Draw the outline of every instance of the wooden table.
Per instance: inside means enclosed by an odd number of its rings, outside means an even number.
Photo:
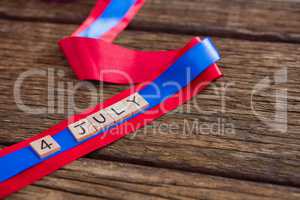
[[[225,76],[209,87],[192,101],[158,120],[153,125],[139,131],[132,136],[127,137],[106,148],[95,152],[69,165],[10,197],[10,199],[184,199],[300,199],[300,1],[294,0],[147,0],[146,4],[127,30],[123,32],[116,43],[132,48],[143,50],[173,49],[181,46],[193,36],[212,36],[221,52],[223,58],[219,64]],[[2,147],[14,144],[32,136],[54,125],[68,116],[67,108],[57,111],[57,96],[67,105],[67,94],[62,94],[58,83],[63,83],[64,88],[67,83],[79,83],[60,51],[56,43],[62,37],[69,34],[85,19],[96,0],[79,0],[72,3],[56,3],[52,1],[32,0],[0,0],[0,7],[0,143]],[[34,69],[43,70],[48,73],[59,73],[50,89],[55,87],[55,99],[49,103],[55,105],[55,112],[49,110],[50,114],[25,113],[18,107],[23,102],[15,102],[13,90],[15,82],[22,73]],[[48,108],[48,93],[48,83],[47,76],[28,77],[23,85],[21,96],[26,106],[37,108]],[[103,94],[86,92],[83,88],[76,93],[76,105],[84,109],[88,104],[87,99],[94,97],[102,101],[123,90],[126,86],[104,84]],[[288,91],[287,131],[275,130],[261,118],[274,119],[276,105],[283,105],[285,99],[276,98],[275,94],[283,94]],[[205,129],[187,129],[186,125],[196,122],[212,126],[218,124],[225,125],[224,131],[210,132]],[[252,105],[251,98],[254,89],[268,77],[271,81],[269,87],[254,94]],[[284,73],[285,69],[288,74],[287,81],[279,84],[273,81],[275,75]],[[171,131],[162,127],[175,124]],[[101,84],[92,82],[95,87],[100,88]],[[233,127],[230,132],[226,126]]]

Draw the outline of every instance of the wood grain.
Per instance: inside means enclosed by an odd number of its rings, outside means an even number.
[[[135,165],[115,162],[101,161],[86,159],[81,159],[67,166],[33,185],[13,195],[9,199],[92,199],[117,199],[121,200],[129,199],[133,200],[146,199],[174,199],[178,200],[199,199],[228,199],[232,200],[239,199],[249,200],[256,199],[300,199],[300,188],[274,186],[274,185],[251,182],[218,177],[172,170],[161,169]]]
[[[176,0],[147,0],[145,5],[141,11],[130,26],[130,28],[136,30],[159,31],[180,34],[205,35],[226,37],[241,38],[255,40],[273,41],[300,42],[300,2],[293,0],[271,0],[267,1],[257,0],[192,0],[188,1]],[[0,17],[4,18],[24,20],[69,23],[79,24],[84,20],[96,1],[94,0],[80,0],[70,3],[58,3],[54,1],[40,0],[29,0],[25,2],[20,0],[0,0]]]
[[[214,84],[187,104],[157,121],[154,125],[148,127],[104,149],[89,155],[90,158],[122,161],[132,163],[204,173],[248,180],[252,180],[277,184],[299,186],[300,182],[299,151],[300,153],[299,132],[300,107],[299,100],[299,45],[283,43],[253,42],[234,39],[214,38],[224,57],[220,63],[225,77]],[[75,25],[1,20],[0,35],[0,57],[5,59],[0,59],[0,75],[1,81],[0,88],[0,115],[1,127],[0,144],[14,144],[52,126],[67,115],[67,109],[61,114],[43,114],[37,115],[24,113],[17,107],[13,95],[13,89],[15,81],[22,72],[32,69],[47,69],[63,70],[64,76],[55,76],[56,84],[60,81],[74,83],[78,82],[55,43],[59,39],[75,28]],[[254,98],[257,112],[263,116],[272,118],[275,112],[274,107],[275,102],[274,95],[275,90],[287,88],[289,93],[288,122],[288,133],[283,133],[273,130],[262,122],[258,118],[252,110],[250,102],[252,89],[261,80],[267,77],[273,78],[275,72],[286,67],[288,71],[288,82],[281,85],[274,85]],[[167,49],[179,47],[191,37],[184,35],[180,35],[134,31],[125,31],[117,42],[130,48],[145,49]],[[36,76],[23,82],[22,97],[26,105],[41,108],[47,108],[47,76]],[[106,84],[100,90],[103,94],[86,92],[82,88],[76,96],[76,102],[79,107],[89,107],[87,100],[94,96],[100,100],[107,99],[127,87]],[[205,129],[192,130],[186,128],[186,124],[193,124],[194,122],[208,126],[223,124],[234,127],[234,131],[227,128],[223,131],[209,131]],[[226,105],[224,111],[220,93],[222,84],[232,84],[224,96]],[[64,102],[67,107],[67,95],[58,95],[65,98]],[[101,88],[101,85],[95,83],[94,87]]]

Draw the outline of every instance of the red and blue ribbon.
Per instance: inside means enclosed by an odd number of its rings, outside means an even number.
[[[69,62],[80,80],[95,80],[123,84],[129,83],[128,79],[121,74],[113,71],[120,71],[126,73],[134,83],[150,82],[143,85],[137,85],[123,92],[87,111],[62,122],[54,127],[34,137],[0,151],[0,199],[18,190],[69,163],[95,150],[105,146],[131,133],[179,106],[189,100],[210,83],[222,75],[215,62],[221,58],[210,39],[205,39],[201,42],[199,38],[193,39],[181,49],[172,51],[144,52],[131,50],[112,44],[113,39],[124,29],[143,4],[143,0],[99,0],[97,4],[87,19],[72,36],[62,39],[59,43]],[[132,94],[137,91],[150,104],[145,110],[119,122],[110,128],[99,132],[94,136],[81,142],[76,141],[67,127],[69,123],[82,119],[111,105]],[[29,144],[33,141],[50,134],[61,147],[60,151],[48,157],[41,159],[32,149]],[[175,82],[178,87],[165,87],[167,82]],[[158,90],[160,95],[154,95]]]

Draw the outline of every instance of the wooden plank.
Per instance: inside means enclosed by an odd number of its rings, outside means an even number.
[[[204,35],[234,37],[260,40],[277,41],[300,42],[300,5],[300,1],[288,0],[268,0],[264,1],[260,0],[192,0],[188,1],[176,0],[147,0],[145,5],[130,27],[136,30],[142,30],[161,31],[175,33],[187,33],[195,35]],[[20,0],[2,0],[0,3],[0,16],[3,18],[8,18],[24,20],[45,21],[52,21],[66,23],[74,23],[78,24],[83,21],[96,1],[94,0],[81,0],[70,3],[63,3],[35,0],[29,0],[25,2]]]
[[[166,167],[238,178],[299,186],[300,180],[299,154],[300,150],[299,133],[299,70],[299,45],[278,43],[254,42],[239,40],[214,38],[222,53],[223,57],[221,64],[225,77],[211,86],[192,101],[157,121],[154,125],[139,131],[134,135],[122,140],[103,150],[93,153],[89,157],[117,160],[135,163]],[[2,19],[0,33],[0,103],[0,113],[1,125],[0,143],[7,144],[18,142],[52,126],[67,115],[66,108],[64,114],[43,114],[37,115],[25,113],[18,109],[13,96],[13,86],[17,78],[22,72],[32,69],[48,69],[63,70],[64,76],[56,76],[56,89],[59,81],[78,83],[64,58],[59,52],[55,42],[75,26],[71,25],[6,21]],[[274,73],[284,67],[288,68],[288,82],[280,86],[273,87],[266,92],[256,96],[255,101],[260,114],[271,118],[274,114],[274,103],[273,92],[277,89],[288,87],[289,92],[288,133],[282,133],[271,129],[261,121],[257,117],[251,109],[250,99],[252,90],[256,84],[266,77],[273,77]],[[117,43],[133,48],[144,49],[168,49],[178,47],[190,36],[130,31],[126,31]],[[36,76],[23,82],[22,97],[26,105],[41,108],[47,108],[47,76]],[[84,107],[90,97],[95,97],[101,100],[109,98],[127,87],[105,84],[103,89],[98,90],[104,93],[78,91],[76,97],[77,106]],[[186,124],[193,124],[194,122],[208,126],[223,124],[234,127],[233,132],[229,129],[217,132],[202,129],[190,130],[186,128]],[[220,90],[221,84],[234,84],[226,91],[226,110],[222,109]],[[68,98],[66,93],[60,96],[65,98],[65,105]],[[165,127],[171,125],[171,130]],[[94,84],[97,89],[101,86]]]
[[[228,199],[232,200],[239,199],[243,199],[247,200],[254,199],[300,199],[300,188],[274,186],[274,185],[243,181],[200,174],[190,173],[174,170],[168,170],[114,162],[90,160],[91,159],[81,159],[71,164],[38,182],[34,186],[30,186],[16,194],[12,195],[9,199],[40,199],[44,197],[47,199],[82,199],[86,197],[88,199],[129,199],[133,200],[146,199],[181,199],[185,200],[192,199]]]

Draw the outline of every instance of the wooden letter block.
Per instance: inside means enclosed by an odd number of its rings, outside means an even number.
[[[149,106],[149,103],[138,93],[136,93],[132,95],[127,98],[126,101],[128,107],[131,111],[136,113],[137,112],[142,110]]]
[[[145,108],[149,105],[147,101],[140,95],[137,93],[134,94],[114,104],[106,109],[107,113],[116,121],[114,122],[118,122],[129,117]]]
[[[50,136],[45,136],[47,137],[44,137],[31,143],[30,144],[30,145],[34,151],[38,154],[40,158],[44,158],[50,156],[50,155],[55,153],[59,151],[60,151],[61,148],[57,142]]]
[[[87,119],[82,119],[84,120],[77,121],[76,123],[69,125],[69,129],[77,141],[80,142],[96,134],[97,132],[97,131],[94,127]]]
[[[126,103],[125,105],[123,100],[121,101],[120,101],[114,104],[106,109],[108,114],[112,117],[115,122],[118,122],[122,120],[123,119],[124,119],[129,116],[130,113],[125,109],[126,107]]]
[[[113,119],[105,110],[102,110],[92,115],[87,118],[88,120],[98,131],[107,128],[113,124],[114,124],[114,120]]]

